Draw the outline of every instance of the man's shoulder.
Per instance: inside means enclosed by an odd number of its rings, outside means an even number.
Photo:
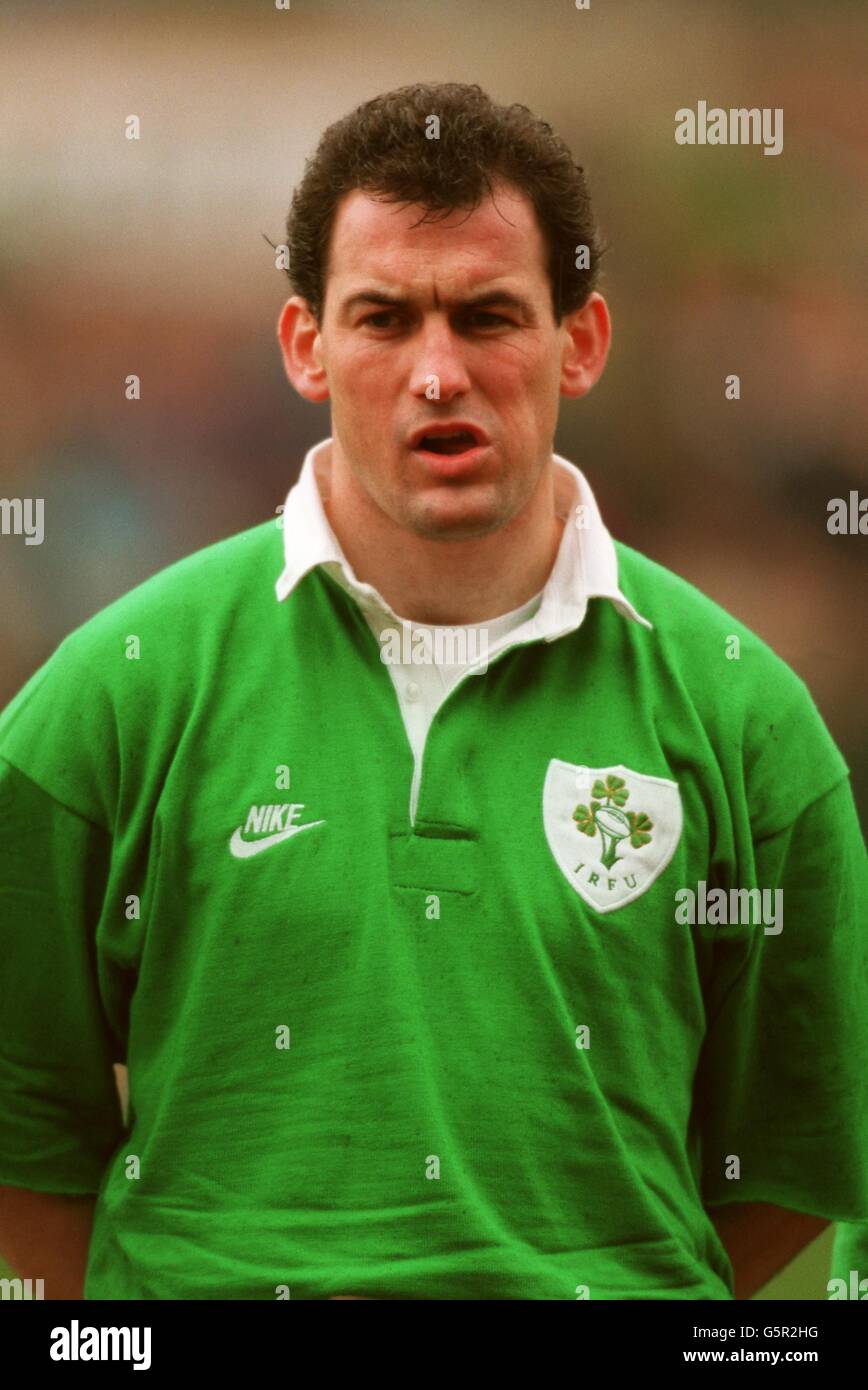
[[[618,541],[619,581],[623,594],[654,627],[640,630],[645,654],[643,670],[653,670],[653,689],[660,694],[660,702],[689,728],[691,719],[734,778],[731,759],[736,754],[756,788],[763,786],[787,790],[778,799],[801,805],[847,776],[847,766],[805,682],[792,666],[743,622],[687,580]],[[758,817],[767,798],[766,790],[754,790],[753,798]],[[771,823],[779,808],[769,805],[766,819]]]
[[[282,536],[273,519],[197,550],[159,571],[114,600],[67,635],[0,713],[0,756],[45,787],[64,786],[64,772],[70,772],[67,804],[99,819],[96,794],[78,791],[71,776],[89,753],[89,763],[109,773],[118,760],[117,745],[122,725],[137,731],[172,719],[172,711],[193,699],[198,684],[215,679],[228,632],[237,643],[261,635],[263,622],[278,607],[275,585],[282,559]]]
[[[282,562],[282,536],[272,519],[208,545],[162,568],[103,607],[73,630],[62,640],[36,676],[46,672],[72,674],[77,667],[85,667],[97,676],[101,666],[108,674],[114,666],[107,658],[137,641],[159,647],[165,676],[175,655],[182,657],[188,673],[195,654],[210,651],[214,634],[223,631],[238,611],[261,614],[277,604],[275,586]]]
[[[653,626],[655,640],[671,662],[683,662],[688,672],[696,668],[700,659],[715,657],[730,667],[749,656],[753,670],[760,672],[765,680],[780,680],[785,685],[802,682],[796,673],[774,649],[745,623],[685,578],[620,541],[615,541],[618,560],[619,584],[625,596]]]
[[[619,582],[625,593],[630,589],[637,597],[640,607],[656,607],[658,612],[665,612],[680,624],[701,625],[708,622],[718,623],[722,618],[733,623],[739,621],[722,606],[685,578],[620,540],[614,540],[618,561]]]
[[[180,622],[219,622],[224,611],[262,594],[276,602],[274,586],[279,573],[282,557],[281,533],[272,519],[210,544],[183,557],[153,574],[104,607],[71,633],[66,640],[75,639],[82,642],[136,623],[160,622],[162,633],[168,633],[167,619],[176,619]]]

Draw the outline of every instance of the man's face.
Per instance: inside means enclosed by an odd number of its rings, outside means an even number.
[[[558,410],[562,352],[569,336],[554,322],[544,240],[531,203],[517,188],[501,185],[475,211],[454,211],[448,218],[413,226],[423,214],[421,207],[379,202],[357,189],[339,204],[331,238],[323,314],[315,353],[326,372],[338,466],[348,469],[351,479],[392,521],[420,536],[444,540],[485,535],[505,525],[529,501],[550,462]],[[417,446],[414,435],[430,425],[463,421],[483,433],[482,445],[456,453],[438,452],[453,445]]]

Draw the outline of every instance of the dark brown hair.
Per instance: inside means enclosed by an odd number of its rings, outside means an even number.
[[[421,221],[435,220],[428,213],[447,215],[455,209],[473,210],[490,193],[494,182],[507,181],[526,194],[535,209],[548,249],[548,266],[555,322],[582,305],[596,286],[600,258],[604,251],[594,219],[583,169],[575,163],[566,143],[524,105],[497,106],[476,84],[412,84],[373,98],[326,128],[294,194],[287,219],[288,275],[293,293],[305,298],[319,324],[323,311],[328,248],[337,206],[344,196],[357,188],[390,203],[418,204],[426,211]],[[588,268],[576,268],[577,247],[588,246]],[[430,116],[439,117],[439,138],[427,138]]]

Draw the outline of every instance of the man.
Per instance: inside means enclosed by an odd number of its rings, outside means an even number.
[[[611,332],[606,303],[595,287],[600,251],[584,179],[565,145],[523,107],[497,108],[478,88],[448,84],[384,94],[328,129],[294,196],[287,235],[293,293],[278,322],[286,375],[304,399],[331,402],[332,435],[309,452],[278,529],[267,522],[171,566],[73,632],[0,718],[4,993],[0,1162],[7,1257],[70,1286],[80,1275],[94,1199],[84,1295],[95,1298],[746,1298],[830,1221],[868,1218],[864,1081],[868,1056],[864,855],[845,765],[801,681],[749,631],[684,582],[609,537],[584,474],[552,453],[559,397],[583,398],[603,373]],[[118,1117],[110,1067],[129,1064],[129,1131]],[[51,1226],[51,1246],[30,1241],[21,1224],[33,1209]]]

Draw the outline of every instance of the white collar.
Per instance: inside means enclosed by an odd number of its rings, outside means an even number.
[[[543,593],[541,605],[529,625],[531,634],[551,641],[581,626],[590,597],[607,597],[623,615],[649,628],[653,627],[622,594],[618,582],[617,555],[613,540],[603,523],[593,493],[585,477],[573,464],[555,454],[555,496],[558,515],[567,519],[556,559]],[[323,504],[329,493],[331,436],[312,447],[306,454],[299,478],[287,495],[282,518],[285,566],[276,584],[277,599],[283,601],[307,573],[321,564],[354,597],[363,610],[385,612],[399,623],[403,621],[372,586],[357,579],[330,525]]]

